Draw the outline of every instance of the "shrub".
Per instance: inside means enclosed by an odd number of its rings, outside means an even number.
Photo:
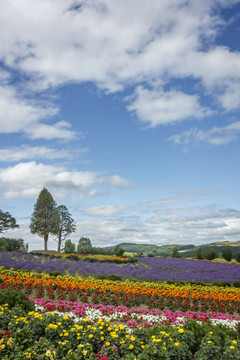
[[[70,254],[66,256],[66,259],[69,259],[77,261],[79,260],[79,257],[77,255],[73,254]]]
[[[234,256],[235,260],[240,263],[240,251],[238,251]]]
[[[233,287],[235,287],[240,288],[240,280],[238,281],[234,281],[233,283]]]
[[[209,247],[206,251],[204,255],[204,259],[205,258],[208,260],[214,260],[217,256],[217,254],[215,250],[213,249],[215,248]]]
[[[57,270],[51,270],[53,271],[49,271],[48,274],[51,276],[57,277],[58,276],[63,276],[63,274]]]
[[[222,255],[224,259],[230,262],[232,259],[232,251],[230,246],[226,246],[224,247],[223,247],[222,251]]]
[[[107,275],[107,279],[113,281],[122,281],[122,277],[120,275],[114,274],[109,274],[111,275]]]
[[[23,293],[19,291],[7,289],[0,289],[0,303],[1,305],[8,304],[9,309],[11,309],[17,306],[21,307],[24,311],[31,311],[35,310],[35,306],[33,302],[27,299]]]
[[[232,283],[231,285],[231,282],[225,281],[216,281],[212,282],[213,287],[214,286],[225,287],[231,287]]]

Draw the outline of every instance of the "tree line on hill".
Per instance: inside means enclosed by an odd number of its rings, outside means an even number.
[[[233,254],[231,246],[227,245],[221,248],[221,253],[219,254],[212,246],[208,247],[203,250],[201,246],[196,249],[194,258],[198,259],[199,260],[213,260],[217,258],[220,256],[227,261],[230,262],[234,259],[238,262],[240,262],[240,250]],[[172,257],[179,258],[181,257],[181,253],[178,251],[177,247],[175,247],[172,252]]]

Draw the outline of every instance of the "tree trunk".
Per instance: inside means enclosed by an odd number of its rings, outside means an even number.
[[[58,251],[60,254],[62,242],[62,235],[61,237],[62,233],[61,228],[58,235]]]
[[[61,239],[59,239],[58,242],[58,251],[60,254],[61,250]]]
[[[49,250],[47,248],[48,238],[48,234],[45,234],[44,237],[44,250]]]

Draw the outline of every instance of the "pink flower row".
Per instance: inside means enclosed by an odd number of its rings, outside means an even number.
[[[147,326],[148,327],[157,323],[173,324],[171,325],[184,323],[184,318],[190,318],[199,321],[205,321],[209,320],[211,321],[218,320],[238,322],[240,321],[240,316],[236,314],[229,315],[221,313],[210,312],[208,313],[188,311],[187,312],[166,310],[162,311],[157,309],[133,308],[130,309],[125,306],[119,306],[115,307],[110,305],[95,304],[76,302],[70,302],[62,300],[55,303],[48,299],[35,298],[34,300],[35,304],[44,308],[44,310],[48,311],[71,312],[78,317],[90,317],[97,313],[101,316],[120,320],[126,323],[128,326],[133,327],[137,325]]]

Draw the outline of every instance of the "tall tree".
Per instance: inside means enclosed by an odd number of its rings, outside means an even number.
[[[37,233],[39,236],[44,238],[44,249],[47,250],[48,239],[50,234],[56,235],[58,232],[60,219],[59,218],[59,213],[57,209],[56,204],[52,196],[49,191],[45,188],[43,188],[39,195],[35,205],[34,206],[34,210],[31,219],[30,229],[33,234]]]
[[[69,235],[73,232],[77,231],[76,230],[76,224],[74,220],[72,219],[71,215],[68,210],[66,206],[62,205],[61,205],[57,207],[57,208],[59,215],[59,226],[57,236],[58,248],[58,252],[60,252],[63,244],[68,236]]]
[[[87,237],[81,237],[78,242],[77,249],[77,253],[82,254],[80,253],[85,254],[90,253],[93,248],[92,249],[92,244],[90,239]]]
[[[224,259],[230,262],[231,262],[233,254],[232,255],[232,250],[230,246],[226,246],[224,247],[223,247],[222,251],[222,255]]]
[[[66,239],[63,250],[65,254],[71,254],[75,252],[76,247],[74,243],[69,239],[67,241]]]
[[[0,211],[0,233],[5,233],[7,230],[12,229],[19,228],[19,226],[16,222],[16,219],[8,212],[3,212],[1,209]]]
[[[174,247],[172,251],[171,257],[176,258],[181,258],[181,256],[177,249],[177,247]]]

